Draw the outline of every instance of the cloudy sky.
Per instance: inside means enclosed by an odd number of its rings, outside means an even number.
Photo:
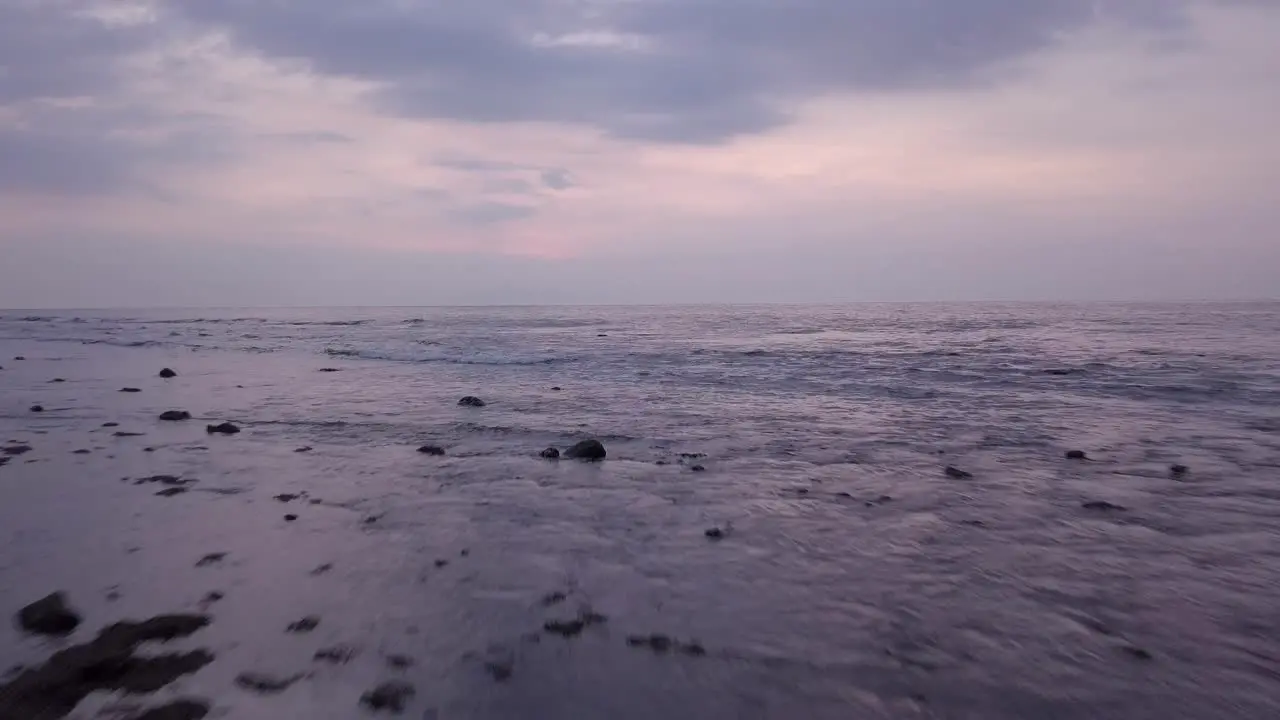
[[[1280,298],[1280,0],[116,0],[0,0],[0,307],[697,302],[1022,299]]]

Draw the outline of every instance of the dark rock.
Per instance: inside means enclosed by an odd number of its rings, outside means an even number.
[[[433,445],[423,445],[417,449],[418,452],[430,456],[444,456],[446,453],[445,449],[439,446]]]
[[[561,635],[565,637],[573,637],[581,633],[587,624],[581,619],[573,619],[571,620],[549,620],[544,623],[544,630],[547,632]]]
[[[168,486],[180,487],[195,482],[195,480],[184,480],[177,476],[169,475],[157,475],[137,479],[134,483],[135,485],[150,484],[157,483]]]
[[[1149,661],[1154,659],[1150,652],[1142,648],[1130,645],[1120,646],[1120,650],[1135,659],[1146,661]]]
[[[445,559],[438,559],[434,561],[435,568],[442,568],[448,565],[449,561]]]
[[[327,367],[325,368],[321,368],[318,372],[325,373],[332,373],[341,372],[341,369],[337,368],[331,368]]]
[[[282,518],[287,522],[295,522],[299,517],[295,514],[287,514]]]
[[[156,448],[152,447],[146,447],[145,449],[144,447],[144,452],[150,453],[155,452]]]
[[[49,383],[65,383],[66,381],[65,379],[61,378],[54,378],[49,381]]]
[[[206,429],[208,434],[221,434],[230,435],[240,433],[240,428],[229,422],[225,422],[217,425],[208,425]]]
[[[333,569],[333,565],[330,563],[326,563],[321,565],[310,571],[310,575],[315,576],[321,575],[327,573]]]
[[[1072,369],[1062,368],[1056,368],[1052,369],[1047,369],[1043,371],[1045,374],[1055,376],[1068,376],[1074,374],[1076,371]]]
[[[118,431],[114,433],[113,432],[113,436],[119,438],[136,437],[143,436],[145,433],[131,432]]]
[[[539,455],[544,459],[559,459],[560,455],[560,451],[552,446],[541,451]]]
[[[1089,459],[1086,453],[1080,450],[1070,450],[1065,453],[1066,459],[1077,460],[1087,460]]]
[[[294,453],[306,453],[312,451],[313,448],[310,446],[306,446],[295,449]]]
[[[303,675],[299,674],[285,678],[262,673],[250,672],[245,672],[238,675],[235,679],[235,684],[240,688],[263,695],[272,695],[281,693],[303,678]]]
[[[350,646],[344,645],[339,645],[331,647],[319,649],[313,656],[313,661],[324,662],[332,664],[345,664],[351,661],[358,653],[356,649]]]
[[[176,372],[169,368],[163,368],[159,373],[159,377],[167,379],[172,378],[177,376]]]
[[[1125,507],[1105,501],[1089,501],[1082,503],[1081,507],[1085,509],[1099,511],[1126,511]]]
[[[704,453],[688,452],[684,452],[679,454],[680,458],[686,460],[704,459],[708,456]]]
[[[414,686],[402,681],[389,681],[381,684],[362,695],[360,702],[366,707],[376,712],[386,711],[397,714],[402,713],[407,703],[413,698],[416,693]]]
[[[0,448],[0,453],[11,456],[17,456],[22,455],[33,450],[31,446],[23,444],[16,444]]]
[[[196,567],[204,567],[219,563],[226,558],[227,553],[223,552],[211,553],[204,556],[196,563]]]
[[[288,503],[292,501],[301,497],[301,495],[297,494],[284,493],[274,496],[274,499],[280,502],[284,503]]]
[[[690,467],[691,472],[705,472],[706,468],[702,465],[698,464]]]
[[[287,632],[292,633],[308,633],[314,630],[320,624],[320,618],[316,616],[307,616],[299,620],[288,625]]]
[[[562,390],[562,388],[558,386],[555,386],[550,389],[553,391],[557,391],[557,392]]]
[[[159,418],[161,421],[183,421],[191,419],[191,415],[188,411],[173,410],[162,412]]]
[[[1175,464],[1170,467],[1170,474],[1175,477],[1183,476],[1189,472],[1189,467],[1179,464]]]
[[[953,466],[947,466],[944,471],[947,476],[954,479],[970,479],[973,477],[972,473],[959,469]]]
[[[458,406],[473,407],[483,407],[487,404],[481,399],[474,396],[465,396],[458,401]]]
[[[577,443],[564,452],[565,456],[570,458],[589,461],[596,461],[603,460],[606,456],[606,450],[602,443],[594,439],[589,439]]]
[[[155,493],[156,496],[163,497],[171,497],[182,494],[187,493],[187,488],[183,487],[173,487],[161,490]]]
[[[407,655],[397,654],[386,655],[386,661],[388,665],[394,669],[401,670],[411,667],[415,664],[415,659]]]
[[[648,639],[648,646],[656,652],[665,652],[669,650],[672,644],[672,640],[667,636],[660,634],[651,634]]]
[[[30,411],[34,413],[39,413],[44,412],[44,406],[36,404],[30,407]]]
[[[67,606],[64,594],[60,592],[55,592],[23,608],[18,614],[18,624],[24,631],[34,634],[64,636],[73,632],[80,623],[80,616]]]
[[[718,527],[713,527],[704,531],[704,535],[709,539],[718,540],[722,539],[726,536],[726,532],[722,529]]]
[[[121,388],[119,392],[124,393],[140,393],[142,389],[131,387],[124,387],[126,388]]]
[[[209,623],[208,616],[188,615],[157,616],[143,622],[121,622],[107,627],[90,643],[68,647],[52,655],[42,666],[24,671],[6,685],[0,685],[0,719],[49,720],[66,717],[89,695],[96,692],[117,692],[128,695],[142,695],[155,693],[185,675],[194,673],[213,661],[213,654],[203,650],[168,654],[140,656],[133,654],[146,641],[166,642],[191,635]]]
[[[27,359],[23,356],[15,356],[14,359],[16,361],[24,361]]]
[[[120,423],[112,422],[106,422],[101,425],[101,427],[106,428],[111,428],[118,427]]]
[[[181,699],[148,710],[132,718],[132,720],[201,720],[209,714],[210,708],[208,703],[200,700],[186,699]]]

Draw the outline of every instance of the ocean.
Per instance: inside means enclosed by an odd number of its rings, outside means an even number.
[[[0,311],[0,444],[29,450],[0,457],[0,612],[11,613],[57,590],[83,618],[74,635],[52,641],[0,626],[0,672],[13,665],[35,673],[57,650],[92,641],[100,628],[175,612],[207,617],[207,628],[146,652],[207,650],[212,661],[172,679],[156,694],[87,696],[69,717],[126,717],[174,698],[194,698],[210,705],[212,718],[362,718],[379,684],[399,683],[404,717],[437,719],[938,719],[974,720],[1280,718],[1280,304],[869,304],[836,306],[203,309],[162,311]],[[540,457],[543,450],[598,438],[608,458],[595,462]],[[0,681],[0,720],[15,717],[22,669]],[[208,434],[206,425],[233,422],[239,435]],[[308,632],[287,629],[303,617],[320,622]],[[169,409],[194,416],[177,422],[157,418]]]

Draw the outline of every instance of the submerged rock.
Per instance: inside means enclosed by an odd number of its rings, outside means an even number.
[[[324,373],[332,373],[341,372],[341,369],[337,368],[328,367],[324,368],[320,368],[319,372]]]
[[[287,632],[292,633],[307,633],[313,631],[320,623],[320,618],[316,616],[307,616],[299,620],[288,625]]]
[[[19,610],[17,621],[20,627],[27,633],[57,636],[67,635],[74,631],[81,621],[80,616],[66,604],[65,594],[59,592],[55,592]]]
[[[398,714],[403,712],[407,704],[416,695],[416,690],[413,685],[402,681],[389,681],[381,684],[362,695],[360,702],[366,707],[376,712],[386,711]]]
[[[146,641],[166,642],[190,635],[209,624],[209,617],[201,615],[170,615],[156,617],[140,622],[120,622],[106,628],[90,643],[68,647],[54,654],[40,667],[25,670],[7,684],[0,686],[0,717],[27,720],[51,720],[68,716],[86,697],[96,692],[117,692],[127,695],[143,695],[155,693],[185,675],[194,673],[213,661],[214,656],[205,650],[196,650],[182,653],[135,655],[135,651]]]
[[[310,446],[304,446],[298,448],[293,451],[296,453],[306,453],[312,451],[313,448]]]
[[[1081,450],[1068,450],[1065,454],[1065,459],[1078,460],[1087,460],[1089,459],[1086,453]]]
[[[209,715],[210,709],[209,703],[201,700],[187,699],[181,699],[148,710],[136,716],[131,720],[201,720]]]
[[[539,456],[544,459],[560,459],[560,451],[556,448],[550,447],[543,450],[539,453]]]
[[[216,425],[208,425],[206,429],[208,434],[223,434],[228,435],[240,433],[240,428],[229,422],[224,422]]]
[[[417,449],[417,452],[431,456],[443,456],[447,453],[444,448],[436,445],[423,445]]]
[[[704,531],[704,535],[708,538],[714,540],[718,540],[723,539],[726,535],[726,531],[718,527],[713,527]]]
[[[30,407],[30,411],[34,413],[39,413],[44,412],[44,406],[36,404]]]
[[[577,443],[564,452],[565,456],[570,458],[591,461],[596,461],[603,460],[606,456],[606,450],[602,443],[595,439],[589,439]]]
[[[159,373],[159,377],[167,379],[172,378],[177,376],[176,372],[169,368],[163,368]]]
[[[191,415],[188,411],[174,410],[162,412],[159,418],[161,421],[183,421],[191,419]]]
[[[125,387],[121,388],[119,392],[124,393],[140,393],[141,389],[133,387]]]
[[[1189,473],[1189,467],[1179,464],[1175,464],[1170,466],[1170,474],[1174,477],[1179,477]]]
[[[111,428],[118,427],[120,423],[114,422],[106,422],[101,425],[101,427],[106,428]]]
[[[282,518],[287,522],[295,522],[299,517],[295,514],[287,514]]]
[[[15,456],[22,455],[33,450],[32,446],[24,444],[16,444],[0,448],[0,453],[11,456]]]
[[[946,466],[945,471],[946,476],[955,479],[970,479],[974,476],[970,473],[953,466]]]
[[[288,503],[302,496],[298,494],[285,493],[277,495],[272,498],[283,503]]]
[[[487,404],[481,399],[474,396],[465,396],[458,401],[458,406],[473,407],[483,407]]]
[[[1125,507],[1105,501],[1089,501],[1081,504],[1082,508],[1089,510],[1109,512],[1114,511],[1126,511]]]
[[[279,694],[304,677],[302,673],[284,678],[263,673],[251,672],[245,672],[238,675],[235,679],[235,684],[243,689],[265,695]]]

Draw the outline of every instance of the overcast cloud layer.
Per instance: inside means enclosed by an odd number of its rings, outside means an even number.
[[[1280,0],[366,0],[0,0],[0,307],[307,304],[1233,298],[1280,297],[1280,82]]]

